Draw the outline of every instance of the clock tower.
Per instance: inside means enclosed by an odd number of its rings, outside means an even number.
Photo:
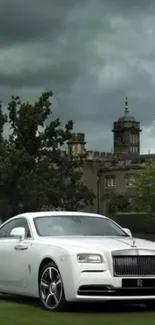
[[[114,137],[113,136],[114,148],[114,153],[119,154],[135,154],[139,155],[140,151],[140,133],[141,131],[140,126],[140,122],[136,121],[134,117],[130,115],[128,105],[128,100],[126,96],[124,115],[119,118],[118,119],[118,120],[113,123],[113,130],[112,130]]]

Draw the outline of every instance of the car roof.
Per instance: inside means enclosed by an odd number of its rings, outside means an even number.
[[[71,216],[84,216],[97,217],[101,217],[106,218],[105,216],[98,214],[86,212],[80,212],[64,211],[42,211],[40,212],[32,212],[20,214],[13,217],[14,218],[25,217],[29,219],[32,219],[36,217],[40,217],[55,216],[62,216],[60,215],[66,216],[64,215]]]

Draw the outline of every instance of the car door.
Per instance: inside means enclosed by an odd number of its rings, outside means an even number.
[[[25,267],[27,262],[26,255],[22,252],[26,252],[31,245],[28,238],[21,242],[18,239],[11,237],[10,232],[11,234],[12,229],[19,227],[24,227],[26,232],[26,237],[32,238],[31,236],[26,219],[22,218],[18,218],[7,222],[5,225],[1,227],[0,232],[0,291],[8,292],[13,293],[22,293],[23,289],[27,287],[28,283],[28,279],[26,275],[28,274],[28,268]]]

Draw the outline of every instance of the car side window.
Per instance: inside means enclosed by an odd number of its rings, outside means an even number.
[[[20,227],[24,227],[25,229],[26,238],[31,238],[31,235],[29,227],[27,221],[23,218],[19,218],[14,220],[9,221],[3,226],[2,227],[0,230],[0,238],[7,238],[11,237],[10,232],[11,234],[12,229]]]

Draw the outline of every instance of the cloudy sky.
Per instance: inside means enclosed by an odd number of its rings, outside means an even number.
[[[141,121],[141,126],[143,130],[141,134],[141,152],[155,151],[155,12],[155,2],[150,0],[49,0],[0,0],[0,99],[6,103],[12,94],[20,95],[22,99],[35,100],[43,90],[54,90],[53,107],[54,115],[60,116],[63,121],[74,118],[75,124],[75,131],[86,132],[87,149],[92,150],[111,151],[112,145],[112,123],[124,112],[124,97],[128,96],[131,114]]]

